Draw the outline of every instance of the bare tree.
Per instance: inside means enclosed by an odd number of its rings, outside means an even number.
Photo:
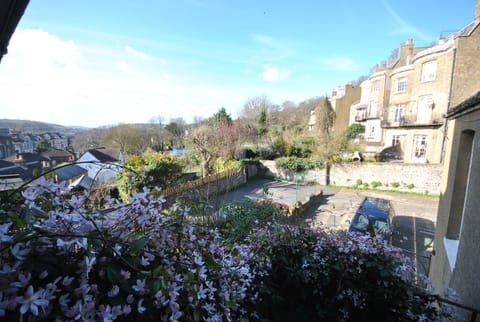
[[[333,127],[335,120],[335,113],[328,98],[323,98],[320,102],[316,109],[316,122],[315,126],[317,145],[316,143],[317,149],[316,154],[320,159],[324,161],[326,173],[325,181],[328,186],[330,183],[330,172],[331,164],[334,160],[335,155],[344,148],[345,140],[342,140],[343,135],[333,135]]]
[[[205,125],[200,125],[200,126],[192,130],[189,136],[189,141],[196,152],[200,155],[202,171],[203,178],[212,174],[212,163],[218,155],[219,149],[217,140],[218,138],[216,130],[209,126]]]
[[[103,141],[108,145],[113,146],[119,149],[126,154],[142,154],[149,145],[149,139],[146,135],[145,131],[138,126],[132,125],[125,125],[120,125],[109,128],[106,132]]]
[[[71,145],[74,151],[80,155],[86,151],[92,149],[99,148],[106,131],[104,128],[97,128],[78,133],[74,136],[72,140]]]

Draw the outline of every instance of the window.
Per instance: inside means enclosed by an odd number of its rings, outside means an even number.
[[[468,202],[466,199],[468,194],[468,189],[472,187],[469,183],[469,179],[472,163],[472,154],[475,132],[471,130],[464,130],[460,136],[460,141],[458,145],[458,157],[455,169],[453,184],[452,199],[450,207],[447,230],[444,242],[451,269],[455,267],[457,254],[464,216],[465,206]]]
[[[433,103],[433,99],[432,95],[422,95],[424,96],[419,96],[418,100],[417,109],[417,123],[429,123],[431,118],[432,112]]]
[[[422,135],[415,135],[414,138],[414,153],[413,157],[414,161],[417,161],[422,162],[426,161],[427,138],[427,136],[423,135]]]
[[[395,106],[394,115],[394,122],[401,122],[402,118],[403,120],[404,108],[404,104],[399,104]]]
[[[398,135],[393,135],[392,138],[392,146],[395,146],[400,145],[400,136]]]
[[[375,93],[378,93],[379,91],[379,81],[374,81],[372,84],[372,86],[371,91]]]
[[[376,126],[372,125],[369,127],[368,136],[372,138],[373,138],[375,133],[375,127]]]
[[[437,62],[435,59],[435,61],[431,61],[427,62],[422,65],[422,71],[421,80],[422,82],[431,81],[435,80],[436,76],[436,72]]]
[[[372,100],[369,105],[368,115],[369,117],[373,117],[377,116],[377,102],[376,100]]]
[[[397,91],[398,93],[405,92],[407,87],[407,79],[406,77],[402,77],[397,79]]]

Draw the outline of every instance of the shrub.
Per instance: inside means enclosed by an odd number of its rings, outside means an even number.
[[[204,229],[193,224],[187,210],[178,205],[168,210],[162,209],[164,200],[156,197],[146,189],[140,193],[134,193],[128,205],[112,199],[109,211],[86,210],[83,206],[87,195],[68,195],[64,186],[38,179],[22,193],[26,203],[14,207],[2,206],[0,213],[0,317],[7,321],[61,320],[112,321],[202,321],[336,321],[343,320],[360,321],[372,319],[383,321],[440,321],[449,315],[436,306],[435,297],[426,290],[415,287],[415,273],[407,257],[384,241],[382,237],[374,238],[367,236],[341,234],[278,223],[278,209],[266,203],[267,210],[246,203],[227,217],[223,229]],[[232,229],[244,225],[243,233],[236,239]]]
[[[393,182],[392,184],[391,182],[391,186],[394,188],[397,188],[401,185],[397,182]]]
[[[220,223],[220,227],[222,227],[226,237],[231,240],[238,241],[243,241],[250,233],[254,227],[261,227],[269,223],[281,221],[283,217],[280,213],[279,206],[270,202],[266,202],[258,203],[252,200],[246,198],[242,200],[229,203],[223,206],[221,210],[224,220]]]
[[[323,167],[322,161],[309,159],[293,157],[284,157],[276,160],[276,166],[283,169],[288,170],[295,172],[302,172],[313,169]]]
[[[264,286],[260,294],[261,301],[257,302],[257,313],[268,321],[370,321],[373,316],[375,321],[405,321],[409,320],[440,321],[445,317],[433,304],[435,297],[425,290],[414,287],[415,273],[408,258],[397,249],[387,244],[382,237],[372,238],[368,236],[337,234],[284,225],[258,230],[250,241],[260,256],[269,256],[271,265],[269,272],[262,280]]]
[[[264,147],[256,146],[251,149],[255,155],[255,157],[256,157],[262,160],[273,160],[275,156],[275,154],[274,150],[270,147]]]
[[[241,168],[242,164],[240,161],[232,160],[233,159],[224,158],[220,158],[216,159],[213,164],[213,168],[215,172],[219,173],[230,170],[239,169]]]
[[[376,189],[377,187],[382,186],[382,183],[378,181],[372,181],[371,184],[372,188]]]
[[[412,190],[415,186],[415,185],[411,183],[412,184],[407,184],[406,187],[410,190]]]
[[[315,141],[313,137],[304,137],[296,140],[291,145],[290,150],[287,154],[287,156],[291,156],[301,158],[307,158],[311,157],[313,149],[315,145]]]
[[[133,195],[129,206],[112,199],[111,209],[107,212],[84,210],[83,205],[86,195],[68,197],[65,193],[65,187],[38,180],[24,192],[25,204],[15,210],[2,211],[0,226],[0,268],[0,318],[8,321],[31,320],[140,321],[159,321],[240,320],[252,313],[251,306],[256,297],[254,279],[265,270],[263,262],[245,245],[232,243],[226,244],[217,229],[206,231],[194,226],[184,209],[178,207],[168,210],[162,210],[163,199],[157,199],[147,190]]]
[[[350,140],[352,140],[356,138],[358,134],[365,133],[365,127],[363,124],[359,124],[357,123],[349,126],[345,132],[346,137]]]
[[[183,167],[181,163],[176,158],[172,158],[161,153],[150,152],[140,156],[133,156],[126,162],[125,166],[132,170],[123,170],[118,176],[118,187],[121,198],[125,201],[128,201],[128,199],[133,193],[141,191],[145,187],[152,189],[155,187],[160,187],[164,188],[169,185],[177,184],[181,179]]]
[[[363,184],[363,181],[361,179],[357,179],[356,181],[356,185],[359,186]]]

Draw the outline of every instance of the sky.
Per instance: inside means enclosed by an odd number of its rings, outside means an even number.
[[[124,123],[146,123],[159,116],[165,124],[178,116],[191,123],[196,117],[207,118],[223,107],[234,117],[238,116],[246,101],[254,96],[265,95],[275,104],[291,101],[298,103],[311,98],[330,94],[333,88],[368,74],[374,65],[388,58],[391,52],[411,37],[416,46],[431,45],[440,37],[461,29],[474,20],[475,0],[402,0],[344,0],[328,1],[244,0],[240,1],[200,0],[82,0],[31,0],[10,42],[8,49],[0,64],[0,118],[34,120],[64,125],[94,127]]]

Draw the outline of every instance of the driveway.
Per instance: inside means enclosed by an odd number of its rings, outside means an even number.
[[[433,241],[438,203],[438,198],[434,197],[372,191],[354,190],[317,186],[303,186],[288,182],[284,182],[263,179],[250,182],[238,189],[221,196],[219,200],[220,203],[229,202],[247,197],[253,199],[262,199],[269,198],[293,206],[298,200],[303,201],[311,194],[323,189],[323,196],[308,210],[302,216],[301,221],[312,227],[322,227],[335,230],[348,230],[350,222],[361,201],[367,196],[383,198],[391,200],[395,211],[395,215],[392,221],[392,227],[394,231],[393,245],[404,249],[414,261],[418,272],[424,274],[428,274],[429,258]]]
[[[438,204],[438,198],[426,196],[422,196],[394,193],[387,193],[344,189],[338,190],[326,187],[324,191],[324,196],[317,204],[304,214],[305,222],[311,226],[316,227],[323,227],[335,230],[347,230],[355,212],[363,199],[367,196],[382,198],[391,200],[393,207],[395,211],[395,215],[392,220],[392,227],[394,234],[392,241],[393,245],[403,249],[413,260],[418,273],[428,275],[431,251],[433,246],[433,242]]]

